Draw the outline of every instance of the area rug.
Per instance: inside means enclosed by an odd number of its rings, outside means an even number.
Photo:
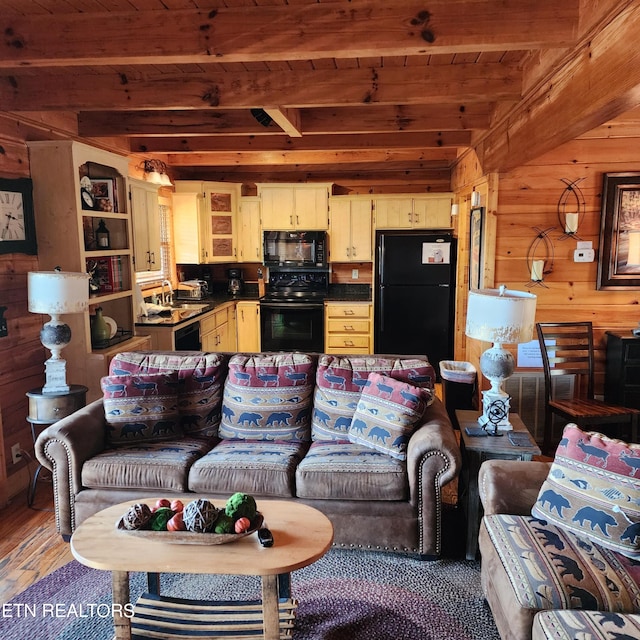
[[[475,561],[451,560],[423,561],[393,554],[333,549],[317,563],[292,573],[292,591],[299,604],[293,640],[500,640],[492,616],[481,592],[479,563]],[[0,637],[4,640],[109,640],[113,638],[110,573],[91,569],[73,561],[26,590],[0,609]],[[204,576],[180,574],[164,574],[160,587],[163,595],[199,599],[257,599],[260,593],[259,578],[227,576]],[[145,575],[136,573],[131,576],[131,595],[133,600],[147,589]]]

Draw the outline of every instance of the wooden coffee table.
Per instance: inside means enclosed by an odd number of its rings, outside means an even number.
[[[258,500],[257,505],[274,537],[274,546],[262,548],[255,533],[228,544],[204,546],[145,539],[117,530],[116,523],[135,501],[129,501],[106,509],[88,518],[76,529],[71,539],[71,552],[79,562],[89,567],[112,572],[115,638],[129,640],[131,636],[131,624],[122,607],[130,602],[129,572],[145,572],[149,574],[174,573],[249,575],[260,576],[262,581],[262,606],[264,639],[277,640],[280,636],[279,596],[288,589],[290,572],[308,565],[322,557],[332,545],[334,528],[328,518],[318,510],[294,501]],[[185,502],[204,496],[181,496]],[[144,503],[153,504],[155,499],[145,499]]]

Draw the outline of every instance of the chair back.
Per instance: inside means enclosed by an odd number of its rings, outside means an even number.
[[[576,322],[574,323],[537,323],[536,327],[542,358],[545,380],[545,393],[547,402],[553,398],[553,392],[552,377],[562,375],[576,375],[575,389],[580,396],[592,400],[594,396],[594,354],[593,331],[592,322]]]

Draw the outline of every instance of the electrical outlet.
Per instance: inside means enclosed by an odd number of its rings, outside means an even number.
[[[352,279],[356,280],[357,279],[359,278],[359,270],[354,268],[353,270],[352,268]]]
[[[21,446],[18,442],[11,447],[12,462],[13,464],[17,464],[22,458],[22,453]]]

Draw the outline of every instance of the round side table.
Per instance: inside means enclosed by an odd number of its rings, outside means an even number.
[[[29,414],[26,419],[30,424],[34,447],[38,435],[45,428],[85,406],[88,388],[82,385],[70,385],[70,390],[64,393],[44,394],[41,387],[27,391]],[[39,475],[43,467],[39,464],[34,474],[28,493],[28,507],[32,506],[35,495],[36,485]]]

